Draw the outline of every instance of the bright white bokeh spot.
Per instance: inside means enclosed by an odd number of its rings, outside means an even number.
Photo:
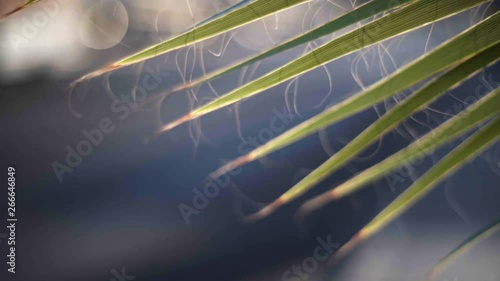
[[[118,44],[123,38],[127,32],[129,20],[127,11],[124,6],[120,1],[112,0],[107,0],[103,1],[100,1],[91,6],[85,13],[80,24],[79,32],[82,43],[89,48],[101,50],[110,48]]]
[[[92,60],[88,55],[88,50],[81,43],[77,32],[81,13],[81,3],[77,1],[47,1],[33,6],[20,13],[12,16],[0,24],[0,80],[13,80],[20,79],[41,71],[45,74],[57,77],[64,77],[87,66]]]

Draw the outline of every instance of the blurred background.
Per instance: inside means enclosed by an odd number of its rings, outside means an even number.
[[[241,218],[277,197],[340,149],[386,110],[412,91],[400,93],[396,97],[341,122],[231,174],[219,185],[220,192],[187,218],[181,213],[182,206],[194,207],[196,194],[206,186],[206,177],[221,165],[359,91],[497,10],[498,2],[492,2],[340,59],[250,99],[173,130],[150,142],[144,142],[160,125],[281,65],[353,27],[281,54],[192,90],[174,93],[141,106],[134,100],[146,76],[157,82],[146,94],[148,99],[157,97],[173,86],[200,76],[209,71],[260,52],[342,14],[365,1],[314,0],[196,45],[125,68],[80,84],[69,93],[66,89],[70,83],[82,75],[179,33],[234,4],[238,0],[154,0],[43,1],[0,22],[0,162],[5,172],[9,165],[16,168],[17,251],[15,276],[6,273],[7,229],[0,230],[0,272],[1,280],[139,280],[303,280],[306,276],[283,274],[311,256],[322,240],[341,245],[424,172],[464,138],[447,145],[430,156],[379,181],[348,198],[328,205],[298,223],[293,219],[300,204],[396,152],[500,84],[498,64],[472,78],[388,135],[304,196],[265,219],[251,224],[242,223]],[[391,281],[420,280],[433,265],[475,231],[499,218],[500,144],[496,144],[441,184],[435,190],[379,234],[365,243],[334,268],[322,262],[307,275],[308,280],[349,280]],[[499,233],[480,244],[449,267],[437,280],[500,280]],[[113,128],[67,172],[57,175],[54,163],[66,165],[69,151],[76,150],[87,139],[86,132],[101,130],[103,119]],[[0,0],[0,14],[5,14],[24,2]],[[1,210],[7,210],[6,190],[0,202]]]

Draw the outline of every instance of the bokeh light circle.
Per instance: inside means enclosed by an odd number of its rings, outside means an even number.
[[[124,6],[120,1],[112,0],[106,0],[104,1],[100,1],[94,4],[88,9],[86,11],[80,23],[79,33],[82,43],[89,48],[101,50],[111,48],[120,42],[126,34],[128,28],[129,20],[127,11]]]

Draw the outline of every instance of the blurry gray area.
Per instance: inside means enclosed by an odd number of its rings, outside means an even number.
[[[291,128],[329,106],[356,93],[477,21],[495,8],[485,6],[413,32],[331,63],[302,76],[293,84],[284,83],[237,105],[211,114],[189,125],[184,125],[147,144],[143,141],[163,122],[170,120],[205,102],[296,58],[305,50],[303,46],[268,59],[260,64],[216,80],[193,91],[172,93],[158,106],[146,106],[137,111],[128,106],[129,112],[113,110],[113,101],[135,95],[134,89],[148,73],[160,73],[158,86],[147,94],[152,97],[179,83],[258,52],[353,8],[349,1],[313,1],[190,48],[155,58],[79,85],[71,94],[71,105],[84,117],[76,119],[68,105],[69,96],[65,89],[69,83],[83,74],[180,32],[237,1],[148,0],[144,1],[64,1],[48,10],[46,24],[34,23],[41,6],[34,7],[0,23],[1,169],[13,164],[17,170],[19,215],[17,280],[109,280],[123,268],[138,280],[282,280],[282,274],[311,255],[317,245],[317,238],[330,236],[336,243],[344,243],[415,179],[461,141],[456,141],[427,158],[399,180],[383,179],[348,199],[333,203],[311,215],[299,226],[292,220],[301,203],[381,160],[448,118],[443,112],[456,114],[453,108],[475,94],[484,94],[500,83],[497,65],[477,75],[390,134],[303,197],[264,220],[253,224],[243,224],[240,215],[255,211],[258,202],[269,202],[281,194],[364,129],[389,107],[411,92],[400,93],[395,99],[359,114],[243,168],[208,206],[186,224],[178,208],[180,202],[192,205],[193,189],[201,189],[206,176],[226,161],[239,156],[238,147],[253,137],[264,143],[263,131],[277,112],[292,116],[282,129]],[[381,233],[367,242],[334,269],[324,266],[311,274],[310,280],[348,280],[393,281],[419,280],[431,266],[472,233],[500,216],[498,182],[500,174],[500,144],[496,144],[477,159],[468,164]],[[438,280],[479,280],[492,281],[500,279],[498,248],[500,239],[498,234],[481,244],[451,266]],[[81,131],[97,129],[104,118],[110,119],[115,128],[59,183],[52,166],[53,161],[64,162],[67,146],[74,147],[85,138]],[[4,13],[20,1],[6,1],[0,10]],[[7,244],[1,241],[0,248],[3,253]],[[1,255],[0,264],[5,264],[6,256]],[[317,40],[318,45],[332,37]]]

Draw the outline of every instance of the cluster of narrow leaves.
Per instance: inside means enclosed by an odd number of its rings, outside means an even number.
[[[306,192],[356,156],[375,141],[420,110],[479,71],[496,62],[500,55],[500,12],[497,12],[447,41],[436,48],[402,67],[392,74],[369,87],[280,135],[267,143],[225,165],[210,176],[217,177],[238,167],[267,155],[337,122],[362,111],[422,81],[430,81],[387,112],[342,149],[281,196],[256,213],[248,217],[249,221],[261,219]],[[485,0],[401,0],[397,1],[373,0],[304,34],[300,35],[255,56],[209,73],[189,83],[172,87],[167,93],[184,90],[196,86],[273,55],[330,34],[375,15],[380,15],[377,19],[335,38],[298,58],[190,112],[184,116],[158,129],[157,134],[165,132],[181,124],[261,93],[265,90],[354,52],[478,6],[489,1]],[[458,114],[405,148],[333,189],[306,202],[299,211],[299,216],[303,216],[327,203],[357,191],[397,168],[427,154],[458,137],[472,131],[471,136],[425,173],[360,231],[338,251],[337,257],[342,256],[360,242],[371,236],[403,213],[448,176],[500,139],[500,89],[496,89]],[[101,68],[78,79],[71,86],[115,69],[140,62],[207,39],[278,12],[306,2],[306,0],[246,0],[199,24],[186,32]],[[429,276],[434,276],[456,253],[456,251],[438,265]],[[484,234],[479,234],[456,250],[460,252]]]
[[[196,27],[165,41],[147,48],[137,53],[110,64],[100,69],[86,75],[75,81],[70,87],[72,87],[81,82],[108,72],[117,69],[140,62],[202,41],[232,30],[244,25],[259,20],[269,15],[294,7],[309,0],[275,0],[271,1],[265,0],[257,0],[253,1],[243,0],[242,3],[249,3],[237,9],[227,9],[210,21],[204,21]]]

